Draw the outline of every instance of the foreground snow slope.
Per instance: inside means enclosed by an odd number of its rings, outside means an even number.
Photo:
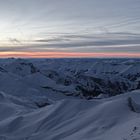
[[[140,90],[135,92],[126,94],[106,99],[102,99],[100,100],[94,99],[90,101],[87,101],[79,99],[66,99],[58,101],[51,105],[44,107],[40,109],[35,109],[31,107],[26,107],[20,103],[10,102],[9,101],[6,96],[1,96],[0,99],[1,101],[0,110],[2,114],[0,116],[0,139],[3,140],[72,140],[70,139],[79,140],[125,140],[140,139],[140,114],[132,111],[128,103],[128,96],[134,99],[140,99]]]

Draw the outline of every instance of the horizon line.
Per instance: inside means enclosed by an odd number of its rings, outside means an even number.
[[[107,52],[0,52],[0,58],[140,58],[140,53],[134,53],[122,52],[124,53],[120,52],[111,52],[113,53]]]

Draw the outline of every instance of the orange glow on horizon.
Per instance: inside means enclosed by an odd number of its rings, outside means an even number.
[[[137,58],[138,56],[140,59],[140,53],[124,53],[116,52],[108,53],[110,52],[100,53],[90,53],[74,52],[0,52],[0,58],[5,58],[14,57],[19,58],[17,57],[26,58],[74,58],[72,57],[76,58],[76,57],[80,58],[84,57],[83,58],[85,57],[87,58],[94,57],[133,57]]]

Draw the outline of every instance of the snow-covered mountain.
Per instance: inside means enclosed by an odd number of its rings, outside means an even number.
[[[72,140],[70,139],[79,140],[139,140],[140,138],[140,86],[140,59],[15,59],[11,59],[1,59],[0,62],[0,140]]]
[[[37,91],[41,93],[48,94],[53,93],[58,95],[58,93],[69,96],[76,96],[79,98],[85,98],[90,99],[98,96],[101,94],[105,94],[105,96],[111,96],[127,92],[139,88],[140,82],[139,84],[140,74],[140,64],[139,60],[135,60],[119,59],[10,59],[12,60],[7,59],[0,63],[0,72],[2,77],[0,82],[3,83],[0,87],[4,91],[8,91],[12,92],[12,87],[14,90],[18,90],[24,91],[24,95],[29,92],[26,90],[34,90],[30,93]],[[3,89],[4,83],[7,81],[8,88]],[[12,93],[16,95],[17,92]],[[23,87],[27,85],[27,88]],[[13,80],[14,82],[10,82]],[[23,88],[23,90],[20,89]],[[20,84],[22,85],[17,85]]]

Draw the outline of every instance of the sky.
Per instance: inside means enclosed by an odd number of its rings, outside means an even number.
[[[0,0],[0,57],[57,57],[140,57],[140,0]]]

